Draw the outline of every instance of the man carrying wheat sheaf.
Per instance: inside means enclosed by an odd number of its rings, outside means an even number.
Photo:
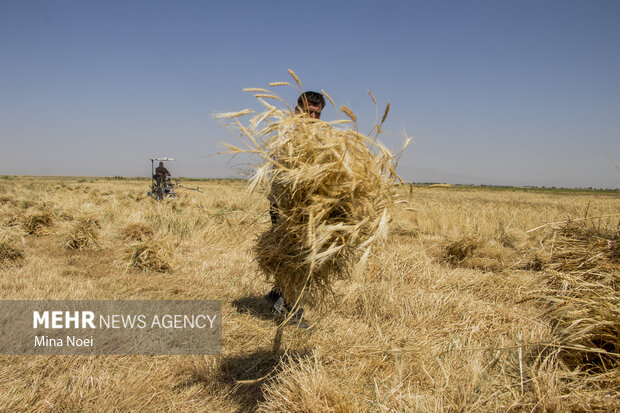
[[[312,118],[316,119],[320,119],[321,113],[325,105],[325,100],[322,94],[314,91],[306,91],[299,96],[295,110],[295,113],[305,113]],[[291,309],[290,304],[286,302],[281,292],[274,286],[270,292],[265,297],[267,301],[271,304],[278,313],[289,313]],[[272,188],[272,190],[268,197],[270,204],[270,213],[272,225],[276,225],[279,218],[278,195],[276,188]],[[308,328],[307,324],[303,319],[303,309],[299,308],[292,317],[292,321],[300,328]]]

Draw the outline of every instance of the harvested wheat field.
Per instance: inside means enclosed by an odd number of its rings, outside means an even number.
[[[56,411],[391,412],[525,412],[620,411],[620,197],[617,192],[510,190],[451,187],[428,188],[399,185],[396,192],[408,202],[392,206],[388,240],[372,249],[364,271],[352,272],[349,279],[334,281],[328,305],[305,309],[310,331],[285,326],[280,347],[273,344],[280,317],[274,314],[262,296],[272,287],[261,272],[253,254],[257,238],[270,228],[269,202],[259,194],[248,195],[245,181],[197,181],[190,183],[204,192],[178,190],[179,198],[157,202],[147,196],[147,180],[91,178],[3,177],[0,181],[0,288],[2,299],[221,299],[223,311],[223,354],[219,356],[0,356],[0,411]]]

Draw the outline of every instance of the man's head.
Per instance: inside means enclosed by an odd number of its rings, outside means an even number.
[[[317,92],[311,91],[306,91],[300,95],[297,102],[296,113],[305,112],[311,117],[316,119],[320,119],[321,112],[325,105],[325,100],[322,94]]]
[[[163,162],[159,162],[159,167],[163,167],[164,166]]]

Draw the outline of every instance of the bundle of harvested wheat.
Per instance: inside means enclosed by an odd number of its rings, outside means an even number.
[[[0,267],[10,264],[16,264],[23,260],[24,253],[22,243],[18,236],[10,232],[0,229]]]
[[[41,235],[45,233],[49,227],[53,225],[53,213],[49,210],[42,210],[38,212],[33,212],[22,217],[22,225],[27,234],[32,235]]]
[[[227,145],[232,153],[254,153],[260,155],[262,161],[250,183],[249,189],[263,188],[270,193],[278,208],[279,220],[260,236],[255,251],[261,271],[275,280],[275,284],[288,300],[298,299],[303,293],[306,301],[312,301],[330,289],[334,280],[348,277],[356,263],[364,264],[374,242],[384,239],[387,235],[388,209],[395,201],[394,183],[399,178],[395,170],[398,158],[376,140],[389,110],[389,103],[380,123],[376,124],[369,137],[357,131],[356,118],[352,111],[343,105],[340,109],[350,119],[327,122],[315,119],[303,113],[296,114],[287,106],[283,110],[267,103],[267,98],[283,102],[280,97],[264,89],[245,89],[253,93],[266,110],[260,113],[249,109],[234,113],[220,114],[217,118],[229,120],[231,125],[240,131],[245,148]],[[246,125],[242,124],[239,117],[254,114]],[[301,84],[293,72],[289,71],[301,89]],[[276,82],[269,86],[289,85],[285,82]],[[335,106],[333,100],[323,91],[324,96]]]
[[[144,271],[171,272],[176,266],[177,262],[173,252],[175,247],[171,241],[163,237],[156,237],[156,238],[135,242],[128,247],[125,257],[129,267]]]
[[[129,241],[145,241],[152,237],[154,233],[153,229],[145,223],[141,222],[131,222],[122,230],[121,234],[123,239]]]
[[[598,226],[584,220],[564,223],[553,232],[553,236],[547,241],[548,249],[548,260],[547,269],[550,269],[576,275],[588,281],[601,281],[606,284],[613,281],[613,274],[620,272],[620,232],[616,229]]]
[[[97,219],[89,217],[82,217],[75,222],[69,231],[66,236],[66,247],[69,249],[95,249],[100,247],[100,238],[99,231],[101,227]]]
[[[543,289],[535,294],[547,304],[547,316],[554,321],[554,335],[558,344],[562,349],[561,355],[564,363],[571,368],[583,371],[591,371],[597,374],[613,371],[617,374],[620,368],[620,256],[618,248],[619,233],[616,226],[596,226],[583,220],[575,222],[568,222],[556,229],[546,243],[547,253]]]
[[[441,246],[439,253],[440,258],[454,266],[481,270],[486,271],[499,271],[506,267],[510,261],[516,261],[515,253],[509,248],[504,247],[496,241],[474,236],[466,236],[455,240],[447,242]]]

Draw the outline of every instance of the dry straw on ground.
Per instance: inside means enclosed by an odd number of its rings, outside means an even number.
[[[19,266],[0,264],[0,287],[6,300],[60,299],[183,300],[222,299],[223,356],[66,356],[0,356],[0,412],[99,411],[251,412],[260,411],[450,412],[619,412],[617,367],[604,372],[595,351],[576,369],[558,335],[558,318],[548,312],[551,300],[523,301],[536,281],[551,271],[549,258],[554,232],[550,225],[527,234],[527,229],[581,215],[589,203],[592,215],[611,215],[620,210],[619,192],[601,191],[497,190],[459,187],[416,191],[409,201],[414,212],[394,207],[391,226],[403,231],[388,238],[386,247],[373,249],[365,272],[333,287],[342,299],[328,312],[308,311],[306,318],[314,327],[311,332],[285,328],[287,355],[271,353],[274,326],[280,323],[262,297],[272,286],[257,276],[251,252],[256,237],[271,225],[267,217],[268,201],[258,193],[244,198],[245,181],[200,181],[203,194],[194,191],[174,202],[157,203],[145,197],[149,184],[144,180],[123,180],[35,177],[0,178],[0,191],[16,201],[0,205],[0,230],[14,234],[25,255]],[[493,272],[465,267],[469,260],[449,266],[433,248],[467,237],[486,240],[491,246],[513,244],[519,253],[538,250],[542,236],[547,234],[538,270],[511,266]],[[173,273],[148,270],[120,274],[124,249],[132,243],[122,238],[123,229],[136,222],[146,223],[156,235],[171,240],[177,262]],[[101,223],[102,250],[66,251],[60,237],[71,223],[63,218],[94,209],[90,189],[110,194],[97,203],[96,214]],[[22,216],[40,209],[41,202],[47,202],[56,223],[44,236],[28,236],[22,227]],[[553,299],[562,298],[562,281],[543,285]],[[275,367],[277,372],[259,383],[239,385],[238,381],[265,376]],[[489,256],[483,246],[474,249],[470,258]],[[607,219],[604,226],[616,231],[617,220]],[[408,197],[409,187],[400,186],[401,194]],[[557,234],[554,250],[563,242]],[[68,189],[49,191],[64,184]],[[573,283],[566,290],[580,290]],[[501,259],[510,264],[511,255]]]
[[[285,109],[274,106],[266,101],[284,101],[268,90],[255,88],[245,91],[258,92],[255,96],[264,107],[262,113],[247,109],[239,112],[218,115],[220,119],[230,120],[231,126],[239,130],[244,148],[228,145],[232,153],[255,153],[261,157],[261,163],[250,183],[250,191],[262,186],[277,205],[279,221],[260,236],[255,248],[256,258],[263,273],[274,279],[277,286],[290,301],[298,300],[303,294],[305,300],[314,302],[330,289],[334,280],[348,278],[356,265],[363,266],[374,243],[386,238],[389,219],[388,210],[395,201],[394,183],[398,178],[395,170],[398,158],[377,140],[389,109],[389,104],[380,123],[375,125],[369,136],[359,133],[354,113],[344,105],[339,109],[350,119],[327,122],[314,119],[303,113],[297,114],[286,105]],[[245,125],[239,118],[250,113],[254,115]],[[301,89],[301,84],[294,72],[288,71]],[[334,101],[324,92],[329,101]]]
[[[265,400],[261,405],[258,412],[311,412],[346,413],[359,411],[359,407],[351,400],[342,396],[337,383],[330,379],[315,352],[312,357],[301,358],[297,360],[288,360],[282,373],[276,378],[272,380],[271,386],[267,387],[265,393]]]

